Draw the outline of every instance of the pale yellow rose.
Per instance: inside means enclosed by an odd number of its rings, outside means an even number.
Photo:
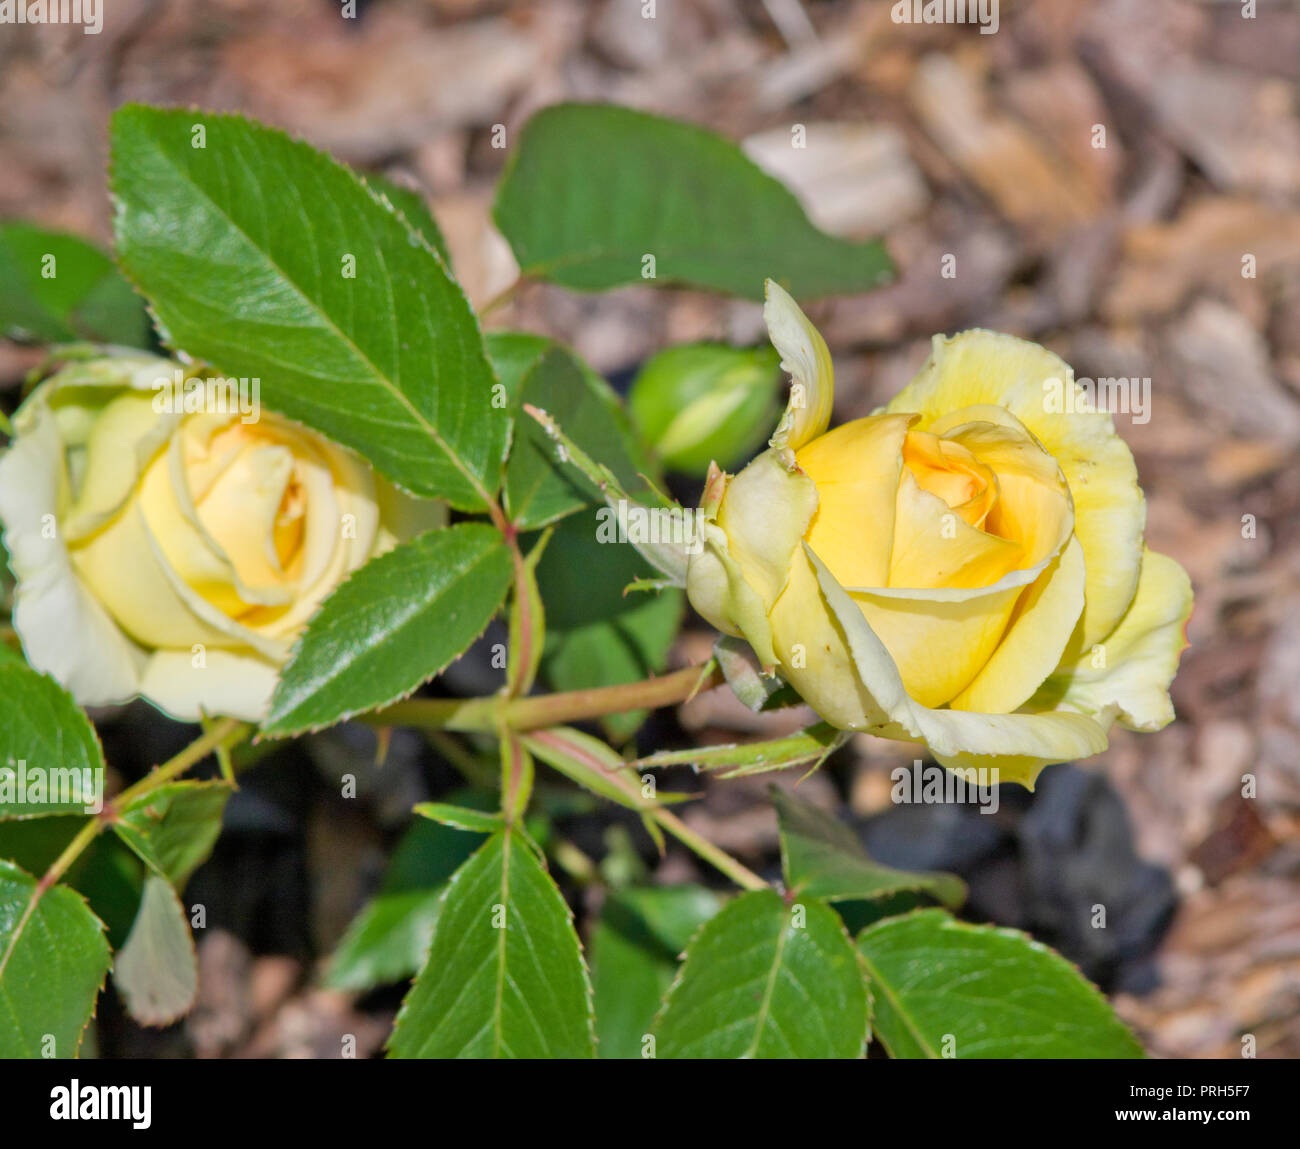
[[[733,478],[714,473],[705,492],[704,548],[690,560],[686,589],[696,609],[723,632],[746,639],[767,668],[775,669],[833,726],[926,743],[937,760],[951,767],[997,768],[1001,779],[1031,783],[1046,763],[1090,757],[1104,749],[1112,723],[1146,731],[1160,729],[1174,718],[1169,694],[1193,600],[1189,579],[1177,563],[1144,547],[1145,506],[1132,456],[1107,414],[1090,409],[1067,364],[1037,344],[980,329],[934,340],[930,359],[903,392],[875,414],[829,430],[833,383],[830,355],[820,335],[785,292],[770,283],[765,311],[770,336],[794,382],[791,403],[769,449]],[[1064,387],[1078,396],[1077,403],[1061,403]]]
[[[14,416],[16,438],[0,460],[0,520],[17,584],[13,620],[30,664],[56,678],[84,705],[119,703],[140,694],[179,720],[219,714],[254,721],[262,718],[293,642],[325,597],[353,571],[400,540],[445,522],[444,506],[407,497],[373,474],[367,463],[318,434],[265,411],[219,410],[220,397],[175,410],[175,392],[156,388],[158,380],[174,381],[179,364],[145,354],[121,354],[70,364],[40,385]]]

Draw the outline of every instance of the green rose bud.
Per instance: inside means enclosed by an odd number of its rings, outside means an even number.
[[[725,469],[745,461],[766,438],[778,412],[779,357],[772,348],[742,349],[720,344],[703,343],[671,348],[653,357],[640,371],[629,394],[632,418],[668,468],[693,476],[704,476],[712,460]]]

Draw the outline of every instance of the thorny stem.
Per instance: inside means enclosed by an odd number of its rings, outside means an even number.
[[[519,610],[522,621],[520,640],[522,644],[531,644],[533,640],[533,620],[530,616],[531,606],[529,591],[529,577],[526,561],[518,544],[516,531],[512,529],[505,532],[505,538],[510,554],[513,571],[514,588],[512,592],[515,599],[512,610]],[[523,652],[512,652],[513,667],[506,683],[504,694],[512,699],[532,686],[531,682],[525,680],[532,653],[526,648]]]
[[[533,777],[533,762],[516,733],[503,725],[498,731],[502,760],[502,813],[507,824],[512,825],[522,818],[531,796]]]
[[[47,870],[39,882],[39,892],[42,893],[55,885],[98,834],[104,823],[98,819],[91,819],[83,826]]]
[[[700,857],[707,861],[742,888],[753,890],[769,888],[767,882],[688,826],[672,812],[662,806],[650,806],[643,809],[642,813],[651,818]],[[636,787],[626,776],[618,773],[612,773],[608,776],[613,784],[631,794],[636,794]]]
[[[701,836],[670,811],[658,804],[641,807],[641,814],[652,819],[699,856],[711,864],[742,888],[753,890],[768,888],[768,883],[718,847]],[[632,796],[636,795],[637,789],[634,783],[623,774],[610,771],[607,776],[611,784]]]
[[[115,808],[121,808],[145,794],[149,793],[178,776],[210,754],[220,748],[228,749],[242,741],[252,732],[252,728],[236,719],[226,718],[216,723],[206,732],[172,758],[119,795],[111,805]]]
[[[528,676],[530,657],[528,647],[533,640],[528,568],[518,543],[517,530],[513,524],[508,524],[503,530],[513,569],[513,602],[511,608],[512,649],[507,669],[507,679],[500,697],[510,701],[531,686]],[[515,732],[511,729],[501,711],[499,715],[498,735],[502,761],[501,796],[502,813],[508,825],[522,817],[531,794],[533,768],[531,760]],[[518,636],[514,635],[514,612],[518,612],[521,622]],[[514,639],[524,650],[513,649]]]
[[[364,717],[369,724],[380,726],[407,725],[427,728],[439,738],[447,730],[499,732],[503,726],[518,732],[637,709],[658,707],[684,701],[724,681],[721,670],[712,661],[639,682],[523,698],[503,696],[465,700],[406,700]],[[252,733],[253,727],[229,717],[218,722],[180,752],[113,799],[98,816],[86,823],[40,879],[41,893],[56,884],[101,831],[115,819],[119,810],[184,773],[211,753],[236,746]],[[767,889],[766,881],[695,832],[667,809],[657,808],[646,812],[667,831],[743,889]]]
[[[417,699],[396,703],[363,719],[374,724],[422,726],[433,730],[498,731],[502,726],[520,732],[637,709],[658,707],[685,701],[701,691],[721,684],[725,680],[718,665],[712,661],[635,683],[514,699],[503,696],[466,700]],[[745,890],[767,889],[767,882],[686,825],[675,814],[661,807],[644,811],[673,836]]]
[[[499,503],[493,499],[487,501],[487,514],[494,527],[504,535],[508,542],[512,543],[518,530],[507,518]]]
[[[103,810],[83,826],[47,870],[40,880],[39,889],[41,893],[55,885],[102,830],[116,819],[119,810],[178,776],[219,748],[228,749],[242,741],[252,732],[252,727],[234,719],[223,719],[172,758],[104,805]]]
[[[699,692],[721,684],[725,680],[720,669],[710,662],[633,683],[512,699],[501,696],[470,699],[413,699],[395,703],[360,719],[372,725],[406,725],[446,730],[495,732],[503,720],[512,730],[525,731],[640,709],[651,709],[685,701]]]
[[[743,889],[752,890],[768,889],[769,884],[762,878],[690,828],[673,813],[662,808],[646,811],[656,822],[700,857],[710,863]]]

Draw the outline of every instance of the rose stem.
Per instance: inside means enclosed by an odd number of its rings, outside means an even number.
[[[253,728],[235,719],[223,719],[165,763],[107,803],[99,814],[85,823],[40,879],[33,903],[47,890],[57,883],[103,828],[116,819],[118,810],[177,776],[204,758],[218,747],[231,748],[249,735]]]
[[[225,718],[214,724],[210,729],[168,761],[154,770],[119,795],[112,803],[114,808],[120,808],[178,776],[219,748],[229,749],[243,740],[252,732],[252,728],[235,719]]]
[[[684,701],[698,692],[721,684],[725,680],[717,666],[705,663],[638,682],[507,700],[500,697],[469,699],[413,699],[399,702],[358,718],[371,725],[404,725],[462,731],[495,732],[502,717],[513,730],[523,731],[639,709],[651,709]]]

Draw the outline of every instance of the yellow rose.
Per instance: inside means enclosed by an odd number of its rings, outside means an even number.
[[[84,705],[112,704],[141,695],[180,720],[220,714],[255,721],[263,717],[291,644],[325,597],[353,571],[400,540],[445,522],[444,506],[398,493],[353,454],[313,432],[248,404],[242,412],[232,392],[198,391],[193,368],[184,373],[190,402],[176,405],[179,364],[132,353],[71,364],[40,385],[14,416],[16,438],[0,460],[0,521],[17,583],[13,619],[30,663],[58,680]]]
[[[705,490],[703,548],[690,559],[686,589],[695,608],[723,632],[746,639],[766,667],[778,671],[823,718],[837,727],[926,743],[937,761],[954,768],[997,768],[1000,778],[1030,785],[1044,765],[1100,753],[1114,721],[1135,730],[1157,730],[1174,718],[1168,690],[1176,669],[1193,600],[1189,579],[1177,563],[1144,547],[1145,506],[1132,456],[1107,414],[1091,410],[1066,363],[1037,344],[980,329],[934,340],[930,358],[917,376],[886,408],[829,431],[834,376],[825,342],[789,296],[769,282],[765,315],[772,341],[793,379],[791,402],[769,449],[733,478],[714,471]]]

